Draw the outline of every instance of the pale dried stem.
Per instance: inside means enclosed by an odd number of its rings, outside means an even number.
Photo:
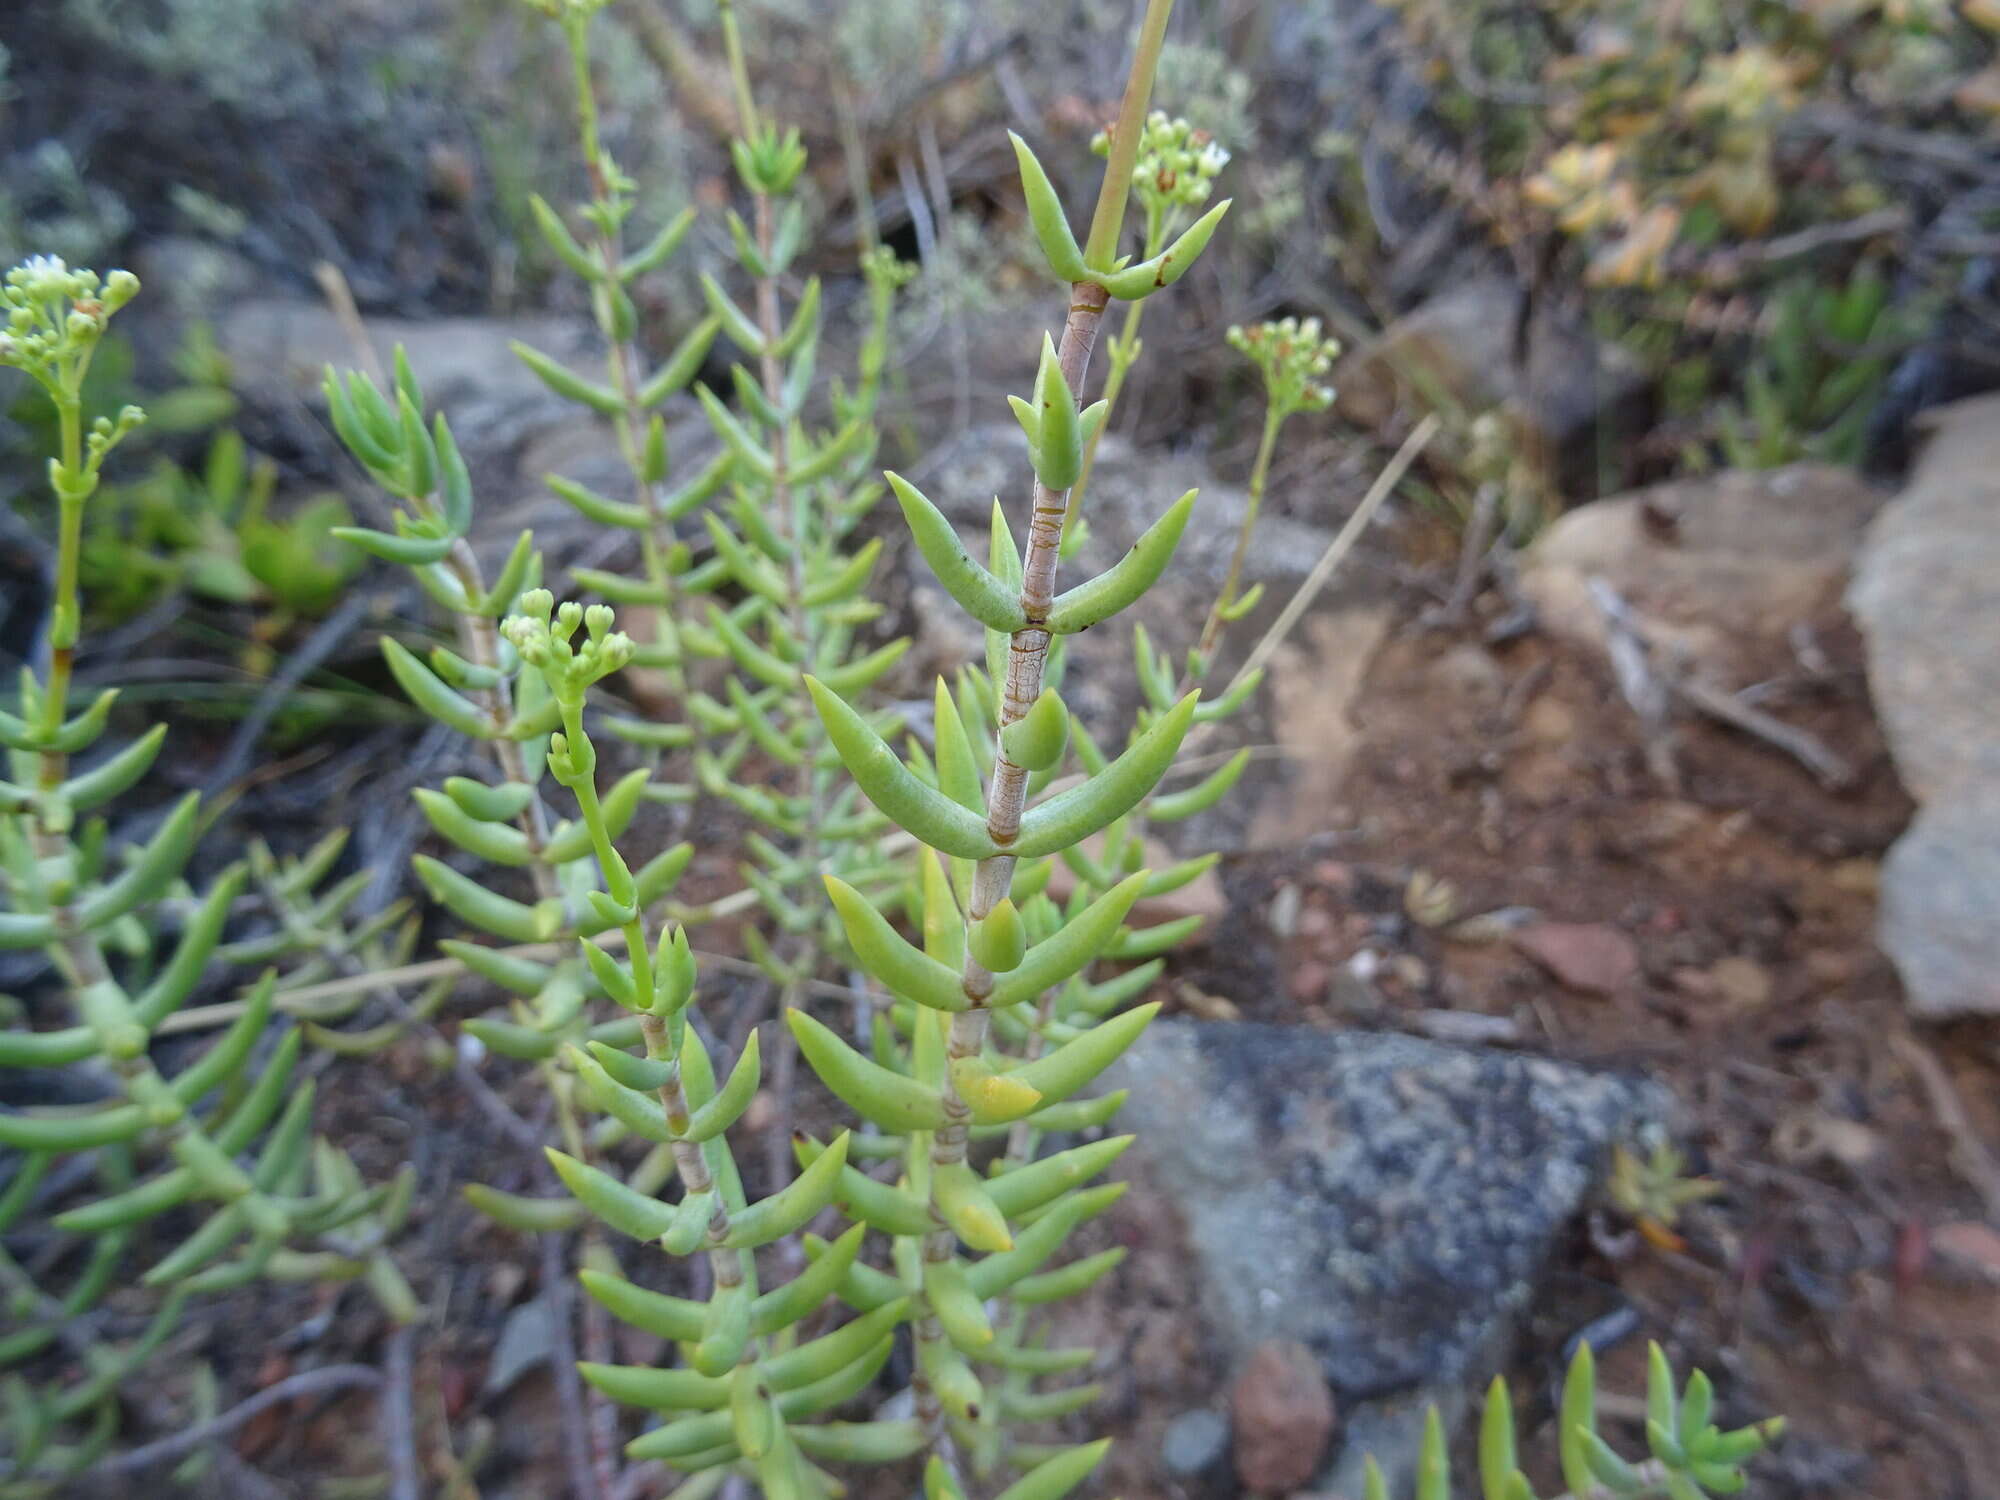
[[[1355,510],[1330,543],[1288,603],[1255,646],[1219,696],[1228,696],[1251,675],[1266,665],[1354,547],[1376,513],[1440,429],[1442,420],[1434,413],[1418,424],[1374,481]],[[1184,743],[1184,749],[1193,749],[1213,731],[1213,724],[1196,724]]]
[[[103,1460],[86,1472],[93,1478],[135,1474],[179,1459],[209,1443],[233,1433],[262,1412],[274,1406],[334,1395],[353,1388],[378,1388],[382,1378],[373,1367],[356,1364],[326,1366],[296,1374],[268,1385],[251,1397],[210,1420],[189,1426],[174,1434]]]
[[[326,1019],[327,1003],[380,988],[415,985],[467,972],[457,959],[439,958],[366,974],[358,974],[279,991],[273,1005],[281,1012],[310,1019]],[[227,1025],[243,1012],[244,1001],[229,1001],[177,1011],[156,1028],[155,1035],[167,1035]],[[553,942],[496,947],[496,955],[537,961],[564,958],[573,952],[567,943]],[[764,974],[756,964],[732,955],[696,949],[693,954],[703,966],[722,969],[751,979]],[[802,990],[831,999],[873,1001],[865,989],[809,978],[800,982]],[[613,928],[593,939],[613,952],[624,943],[623,933]],[[751,900],[729,907],[734,912],[755,903],[755,893],[750,893]]]

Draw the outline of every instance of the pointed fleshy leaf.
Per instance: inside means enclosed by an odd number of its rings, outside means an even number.
[[[1004,1252],[1013,1248],[1014,1243],[1004,1216],[994,1204],[983,1180],[969,1165],[960,1162],[933,1165],[932,1194],[939,1213],[956,1234],[971,1248],[984,1252]]]
[[[1081,422],[1075,394],[1071,392],[1062,373],[1052,338],[1046,333],[1035,390],[1037,409],[1035,437],[1031,450],[1036,475],[1049,490],[1062,493],[1074,483],[1080,471],[1083,451]]]
[[[590,407],[603,415],[616,416],[624,411],[624,399],[611,387],[585,378],[552,357],[519,341],[511,341],[510,350],[555,394]]]
[[[1008,632],[1019,630],[1027,624],[1018,599],[1019,584],[995,576],[970,555],[950,522],[927,497],[893,471],[885,475],[921,555],[945,591],[965,610],[988,628]]]
[[[876,907],[852,887],[831,874],[823,877],[829,896],[858,961],[867,972],[895,994],[936,1010],[961,1011],[972,1005],[958,973],[921,950],[896,933]]]
[[[1100,830],[1130,810],[1149,793],[1169,767],[1191,723],[1200,695],[1191,692],[1169,712],[1162,715],[1106,768],[1079,785],[1029,809],[1022,817],[1020,833],[1007,851],[1025,858],[1053,853]]]
[[[999,852],[981,817],[918,780],[859,714],[812,676],[804,679],[832,744],[855,781],[876,807],[920,841],[947,854],[977,859]]]
[[[1108,1168],[1130,1145],[1135,1137],[1126,1135],[1089,1143],[1015,1168],[987,1181],[986,1189],[995,1207],[1005,1215],[1018,1216],[1035,1210]]]
[[[1019,135],[1009,131],[1009,138],[1015,151],[1030,220],[1046,262],[1058,280],[1074,283],[1091,277],[1055,188],[1033,152]]]
[[[849,1142],[849,1134],[843,1131],[830,1145],[826,1152],[785,1188],[732,1216],[729,1234],[722,1244],[729,1249],[752,1249],[791,1234],[809,1222],[830,1201],[838,1185]]]
[[[947,1122],[941,1093],[861,1055],[828,1028],[804,1012],[794,1009],[785,1016],[809,1065],[827,1088],[864,1118],[890,1131],[937,1130]]]
[[[1104,621],[1132,604],[1156,582],[1173,556],[1199,492],[1191,489],[1158,517],[1113,567],[1056,597],[1047,620],[1049,630],[1057,634],[1072,634]]]
[[[1161,1008],[1156,1001],[1119,1014],[1101,1023],[1040,1058],[1009,1071],[1005,1077],[1037,1089],[1047,1105],[1063,1101],[1094,1079],[1132,1044]]]
[[[445,684],[423,663],[392,637],[381,637],[381,649],[393,676],[413,703],[433,718],[468,737],[483,739],[492,737],[492,724],[484,710]]]
[[[1174,283],[1184,275],[1205,248],[1215,229],[1231,206],[1231,200],[1224,200],[1213,207],[1158,255],[1115,272],[1091,272],[1090,277],[1117,299],[1130,301],[1139,300]]]
[[[998,980],[989,1003],[996,1008],[1029,1001],[1084,970],[1113,940],[1119,927],[1146,886],[1148,875],[1140,871],[1113,886],[1049,937],[1029,948],[1019,966]]]

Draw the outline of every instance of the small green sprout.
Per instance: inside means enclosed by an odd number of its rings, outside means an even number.
[[[1615,1145],[1607,1192],[1615,1206],[1629,1217],[1648,1241],[1659,1248],[1679,1251],[1686,1246],[1674,1227],[1683,1208],[1707,1200],[1725,1192],[1724,1185],[1710,1178],[1685,1175],[1686,1157],[1674,1144],[1662,1140],[1645,1158],[1621,1145]]]

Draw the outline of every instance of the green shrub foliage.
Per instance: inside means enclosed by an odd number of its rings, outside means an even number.
[[[733,4],[718,5],[737,119],[727,275],[700,274],[701,308],[673,345],[653,348],[633,289],[684,249],[697,215],[654,206],[603,145],[592,68],[598,0],[536,0],[568,55],[586,192],[569,207],[529,204],[547,250],[586,286],[604,358],[587,368],[517,345],[535,376],[602,420],[624,471],[612,494],[551,474],[551,491],[625,545],[630,567],[573,567],[568,584],[599,602],[557,602],[533,535],[482,558],[471,466],[400,351],[388,376],[326,372],[328,420],[394,508],[384,528],[313,522],[298,550],[316,608],[341,588],[317,552],[322,533],[407,571],[450,624],[446,642],[384,637],[385,668],[419,711],[478,745],[477,769],[414,793],[445,852],[415,857],[418,882],[459,934],[441,945],[455,972],[376,1027],[337,1025],[415,940],[400,911],[348,926],[355,877],[321,891],[339,840],[287,861],[259,847],[196,893],[183,879],[201,823],[193,798],[123,842],[89,815],[143,778],[165,731],[77,765],[110,722],[111,698],[70,703],[83,513],[136,409],[84,428],[80,388],[107,321],[137,285],[36,259],[8,277],[0,361],[24,369],[53,404],[60,569],[48,660],[0,720],[15,779],[0,784],[0,947],[42,949],[71,1012],[62,1028],[0,1031],[0,1066],[53,1069],[99,1060],[112,1094],[91,1108],[1,1112],[0,1232],[38,1211],[52,1167],[87,1154],[94,1191],[50,1221],[78,1244],[79,1274],[53,1294],[0,1253],[12,1378],[1,1476],[73,1474],[111,1441],[116,1388],[195,1296],[260,1275],[367,1276],[398,1318],[415,1308],[382,1247],[400,1222],[411,1179],[373,1188],[310,1131],[311,1087],[294,1081],[301,1042],[279,1011],[308,1010],[304,1034],[333,1053],[366,1056],[430,1018],[463,977],[506,1000],[462,1025],[488,1052],[529,1065],[552,1096],[551,1194],[467,1184],[466,1197],[503,1227],[581,1231],[589,1319],[623,1321],[673,1349],[661,1364],[616,1364],[607,1338],[586,1338],[581,1375],[597,1399],[635,1414],[626,1454],[690,1475],[690,1496],[744,1475],[775,1500],[839,1494],[835,1468],[919,1461],[929,1499],[1057,1500],[1088,1478],[1107,1445],[1066,1441],[1067,1418],[1092,1404],[1094,1349],[1054,1341],[1046,1308],[1111,1275],[1124,1252],[1069,1248],[1124,1189],[1103,1179],[1132,1138],[1106,1134],[1124,1097],[1091,1087],[1156,1015],[1137,1001],[1200,920],[1146,921],[1141,904],[1199,880],[1214,854],[1148,866],[1160,830],[1217,806],[1244,773],[1249,752],[1176,762],[1256,691],[1256,665],[1210,683],[1224,640],[1261,602],[1243,567],[1281,430],[1292,415],[1325,409],[1336,346],[1311,319],[1229,331],[1262,380],[1267,412],[1233,556],[1196,639],[1179,648],[1130,629],[1142,709],[1105,743],[1062,700],[1066,640],[1130,612],[1172,565],[1198,497],[1160,495],[1155,519],[1111,567],[1073,580],[1097,444],[1135,360],[1144,308],[1190,272],[1231,206],[1209,201],[1228,150],[1149,104],[1171,0],[1149,0],[1093,212],[1081,232],[1028,142],[1014,138],[1022,201],[1061,326],[1041,335],[1032,385],[1011,399],[1026,462],[976,550],[910,478],[882,471],[877,415],[897,291],[912,273],[879,248],[860,259],[852,371],[825,376],[829,296],[816,276],[801,134],[759,108]],[[1656,1350],[1646,1460],[1628,1463],[1596,1435],[1589,1351],[1573,1367],[1559,1430],[1572,1495],[1730,1493],[1766,1431],[1719,1432],[1705,1376],[1678,1391]],[[947,597],[984,631],[985,653],[934,684],[919,729],[886,701],[908,642],[887,637],[875,576],[889,539],[868,530],[883,498]],[[134,1346],[91,1353],[86,1378],[45,1384],[35,1358],[108,1291],[133,1278],[160,1292],[156,1322]],[[696,904],[677,899],[691,844],[636,853],[642,834],[696,800],[741,828],[741,888]],[[232,1004],[222,1036],[170,1077],[150,1061],[153,1040],[215,959],[278,966]],[[731,1140],[757,1101],[775,1095],[788,1121],[798,1057],[834,1099],[846,1128],[792,1136],[792,1162],[744,1163]],[[719,962],[768,985],[783,1020],[728,1057],[702,1016],[703,970]],[[1529,1500],[1504,1387],[1494,1388],[1480,1448],[1484,1500]],[[903,1339],[913,1353],[907,1404],[856,1414]],[[145,1222],[190,1205],[177,1244],[129,1271]],[[1123,303],[1102,398],[1084,401],[1092,353],[1114,303]],[[1442,1432],[1434,1420],[1418,1479],[1418,1500],[1445,1500]],[[728,918],[748,956],[699,955],[690,932]],[[699,409],[710,439],[671,451],[667,408]],[[231,911],[253,890],[275,923],[225,943]],[[284,1005],[288,992],[330,977],[341,995]],[[690,1296],[659,1291],[665,1254]]]

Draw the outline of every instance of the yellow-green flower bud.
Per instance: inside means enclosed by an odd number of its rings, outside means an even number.
[[[108,312],[116,312],[134,298],[140,289],[139,279],[131,272],[120,269],[111,272],[105,282],[103,299]]]

